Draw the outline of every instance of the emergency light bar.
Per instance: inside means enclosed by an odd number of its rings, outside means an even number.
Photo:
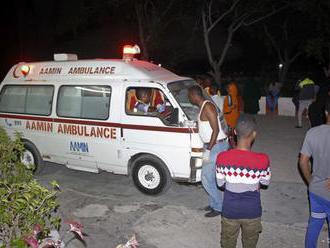
[[[123,49],[123,60],[126,61],[130,61],[134,59],[134,55],[139,54],[140,54],[141,50],[140,52],[140,47],[137,45],[132,46],[130,45],[125,45]]]
[[[57,61],[77,61],[78,59],[78,58],[77,54],[68,54],[64,53],[62,54],[54,54],[54,60]]]

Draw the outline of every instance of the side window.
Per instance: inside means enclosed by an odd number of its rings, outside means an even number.
[[[63,117],[81,118],[88,119],[93,119],[104,120],[108,119],[109,115],[110,100],[111,94],[111,90],[110,86],[62,86],[59,91],[57,103],[57,115]]]
[[[51,114],[51,110],[54,88],[53,86],[35,86],[37,85],[29,86],[5,86],[2,90],[0,96],[0,111],[3,112],[16,113],[38,115],[43,115],[47,116]]]
[[[51,113],[51,109],[53,94],[53,87],[49,87],[45,86],[41,87],[35,86],[37,87],[32,86],[34,87],[30,87],[27,89],[26,102],[26,112],[31,114],[44,115],[48,115]]]
[[[169,100],[166,97],[164,93],[160,90],[155,88],[141,87],[134,87],[132,88],[128,88],[126,92],[126,105],[125,103],[126,113],[129,115],[148,116],[157,117],[161,119],[166,125],[170,125],[169,120],[173,111],[173,107]]]

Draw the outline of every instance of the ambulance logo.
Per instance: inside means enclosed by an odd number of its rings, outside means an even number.
[[[86,142],[81,142],[71,141],[70,144],[70,151],[73,152],[85,153],[89,153],[88,143]]]

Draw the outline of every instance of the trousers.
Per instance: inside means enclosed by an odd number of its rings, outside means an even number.
[[[243,248],[255,248],[259,239],[259,235],[262,231],[261,218],[249,219],[229,219],[222,216],[221,227],[221,247],[226,248],[236,248],[237,240],[241,228],[242,231],[242,242]]]
[[[312,100],[299,100],[299,107],[298,111],[297,116],[298,123],[297,124],[298,126],[302,126],[302,117],[304,116],[302,116],[305,109],[309,110],[308,109],[309,106],[312,102]]]
[[[203,163],[202,170],[201,178],[202,184],[204,188],[208,195],[209,206],[213,209],[220,212],[222,211],[223,197],[223,192],[219,190],[216,180],[216,160],[219,153],[228,150],[229,146],[228,142],[225,140],[221,142],[220,142],[215,145],[214,146],[210,152],[210,157],[208,161]]]
[[[310,210],[311,212],[305,239],[305,248],[317,248],[317,243],[319,235],[322,229],[324,223],[326,219],[327,219],[329,223],[330,217],[330,201],[326,200],[321,197],[310,192],[309,191],[310,205]],[[328,233],[329,237],[330,237],[330,232]]]

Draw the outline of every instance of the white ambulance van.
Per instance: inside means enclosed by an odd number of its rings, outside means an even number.
[[[0,124],[12,138],[19,131],[26,149],[21,160],[28,167],[35,163],[34,172],[39,173],[44,165],[44,160],[65,165],[69,168],[97,173],[102,170],[118,174],[130,175],[139,190],[147,194],[157,194],[165,191],[170,185],[172,180],[194,183],[200,182],[203,150],[203,145],[197,132],[195,123],[199,110],[188,101],[188,88],[197,84],[192,79],[181,77],[157,65],[132,58],[136,47],[125,47],[125,59],[108,59],[78,60],[75,54],[54,54],[54,61],[29,63],[20,63],[12,67],[0,86]],[[140,111],[135,107],[141,103],[137,92],[148,92],[149,102],[142,102],[148,111]]]

